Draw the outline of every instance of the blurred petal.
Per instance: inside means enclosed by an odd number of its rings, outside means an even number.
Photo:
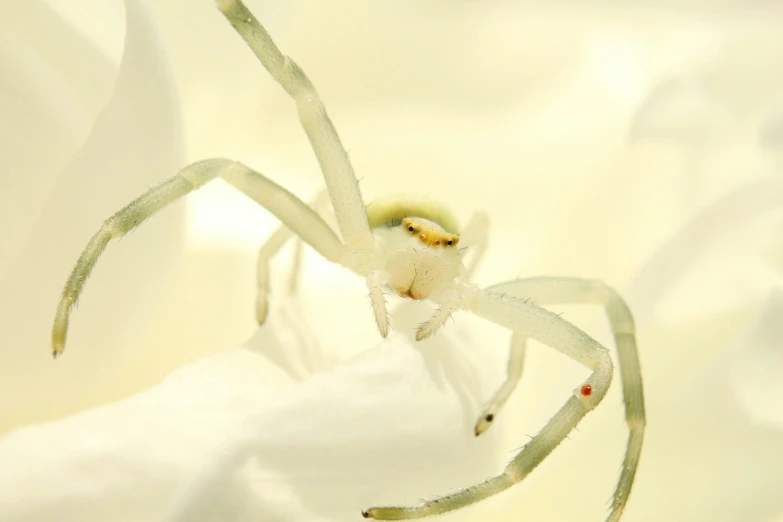
[[[774,110],[770,111],[769,115],[763,120],[760,126],[758,138],[759,144],[763,149],[775,152],[780,155],[783,150],[783,107],[779,106]]]
[[[207,520],[313,520],[312,512],[331,521],[355,518],[361,509],[378,503],[408,503],[485,479],[502,467],[496,447],[500,429],[495,428],[477,440],[471,430],[483,391],[477,380],[464,373],[466,352],[474,348],[471,332],[462,326],[442,330],[436,338],[418,344],[399,332],[355,359],[299,381],[252,348],[261,346],[266,353],[300,352],[305,348],[298,342],[300,323],[289,318],[296,315],[275,313],[245,348],[215,354],[175,371],[161,385],[115,404],[86,412],[62,421],[20,429],[0,440],[0,519],[18,522],[69,521],[87,522],[121,518],[128,520],[159,520],[167,511],[172,522]]]
[[[765,521],[783,509],[780,486],[783,481],[783,433],[750,421],[732,383],[738,352],[731,356],[726,353],[725,331],[721,325],[700,321],[688,326],[675,329],[682,336],[668,340],[672,347],[666,347],[670,357],[677,358],[676,363],[660,364],[662,373],[646,381],[657,380],[661,383],[649,398],[651,417],[655,419],[650,430],[652,443],[646,444],[643,457],[645,472],[634,492],[633,510],[640,520],[691,520],[725,522]],[[700,363],[684,373],[679,370],[680,358],[689,359],[695,342],[703,342],[712,348],[708,357],[702,357]],[[720,318],[726,323],[736,322],[736,317],[725,315]],[[669,480],[660,480],[668,474]]]
[[[18,3],[8,2],[0,5],[0,82],[0,90],[6,103],[0,105],[0,154],[3,176],[3,189],[0,193],[0,221],[14,226],[6,226],[0,257],[0,282],[23,246],[48,195],[68,159],[86,139],[93,121],[110,97],[116,71],[102,55],[45,4],[37,0],[32,0],[20,8]]]
[[[71,0],[66,3],[56,0],[44,0],[48,5],[62,16],[71,26],[75,28],[81,37],[91,42],[93,46],[107,56],[113,65],[119,64],[122,58],[124,42],[124,32],[118,30],[125,25],[125,8],[124,3],[119,1],[91,0]]]
[[[166,57],[152,15],[141,0],[126,0],[126,32],[125,49],[111,99],[92,126],[86,142],[73,156],[50,190],[36,219],[32,213],[21,217],[35,223],[0,286],[4,298],[0,306],[0,332],[4,361],[1,393],[20,399],[4,406],[3,422],[11,423],[74,411],[79,405],[94,404],[102,398],[96,391],[121,367],[123,350],[130,348],[161,294],[179,256],[182,221],[181,208],[163,212],[151,227],[146,227],[120,246],[112,245],[89,284],[81,313],[77,314],[71,331],[69,356],[56,365],[51,362],[48,345],[52,318],[61,289],[77,256],[101,222],[153,184],[174,173],[183,162],[182,132],[178,101]],[[21,166],[13,175],[24,177],[37,177],[40,162]],[[35,155],[49,150],[45,143],[39,143]],[[99,376],[90,370],[101,367]]]
[[[733,363],[731,367],[731,381],[738,401],[745,411],[756,423],[783,429],[783,290],[776,288],[771,292],[761,313],[737,344],[733,354]]]
[[[774,280],[770,278],[772,271],[758,270],[759,260],[758,252],[747,251],[742,246],[753,226],[776,210],[780,210],[783,199],[783,180],[776,175],[748,183],[709,206],[683,227],[653,254],[636,273],[626,287],[625,294],[633,306],[635,315],[640,323],[661,319],[661,303],[704,261],[710,261],[698,275],[708,275],[708,284],[693,285],[690,292],[692,299],[678,299],[678,310],[669,310],[668,315],[682,321],[694,315],[707,316],[741,304],[765,294]],[[732,274],[746,276],[742,285],[731,279]],[[722,249],[720,255],[715,255],[718,248]]]
[[[657,84],[642,102],[632,120],[629,138],[634,141],[645,139],[665,141],[686,145],[696,145],[705,143],[726,125],[726,108],[701,81],[698,77],[674,77]]]

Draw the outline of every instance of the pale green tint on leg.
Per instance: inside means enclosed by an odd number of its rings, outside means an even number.
[[[494,421],[500,410],[514,391],[523,373],[525,357],[527,350],[527,337],[518,332],[514,332],[512,336],[509,359],[507,366],[507,378],[490,400],[479,416],[475,425],[474,430],[475,435],[479,436],[492,426]]]
[[[492,286],[486,290],[532,301],[538,305],[557,304],[589,304],[605,306],[618,351],[619,371],[621,377],[627,422],[630,432],[621,474],[613,498],[612,509],[608,521],[618,521],[629,498],[640,458],[646,422],[641,371],[635,337],[635,327],[630,309],[620,295],[610,287],[599,281],[576,278],[554,277],[539,277],[512,281]],[[507,378],[479,418],[476,426],[477,434],[487,429],[492,421],[487,421],[487,415],[491,415],[493,420],[509,395],[513,392],[520,378],[524,361],[524,339],[521,347],[517,344],[520,340],[513,338]]]
[[[558,446],[562,440],[575,428],[579,421],[603,399],[611,382],[613,367],[608,351],[589,336],[554,313],[512,296],[490,291],[484,291],[463,282],[461,289],[464,296],[464,307],[482,317],[548,345],[593,370],[589,378],[579,387],[574,390],[574,394],[534,438],[528,442],[501,474],[482,483],[445,496],[428,501],[417,507],[375,507],[362,512],[365,517],[386,520],[414,519],[440,514],[469,505],[500,492],[521,481]]]
[[[111,239],[122,237],[162,208],[217,177],[221,178],[256,201],[284,222],[295,233],[327,259],[337,263],[343,260],[345,247],[331,229],[310,207],[288,191],[257,172],[242,164],[228,159],[208,159],[191,164],[169,179],[154,187],[106,220],[81,254],[65,285],[56,313],[52,333],[53,356],[57,357],[63,351],[68,329],[70,312],[77,300],[90,273]]]
[[[592,374],[535,437],[519,453],[502,474],[483,483],[413,508],[373,508],[364,513],[368,517],[395,519],[418,518],[457,509],[497,493],[524,479],[604,397],[612,378],[613,366],[607,350],[566,320],[525,300],[532,297],[539,303],[564,302],[600,303],[606,305],[618,347],[627,419],[631,434],[609,521],[617,522],[627,501],[641,451],[644,429],[644,411],[641,376],[634,338],[633,321],[626,305],[615,293],[600,283],[571,279],[537,279],[516,281],[482,290],[461,279],[472,274],[486,247],[487,216],[477,213],[463,232],[463,246],[475,246],[472,250],[426,250],[440,245],[427,234],[386,236],[397,242],[377,251],[357,181],[344,148],[311,82],[296,64],[280,52],[267,33],[240,0],[217,0],[216,4],[273,77],[295,101],[299,118],[320,164],[344,244],[327,223],[315,211],[292,194],[254,170],[232,160],[214,159],[194,163],[132,202],[105,222],[81,255],[67,283],[57,311],[52,337],[55,356],[62,351],[67,333],[69,315],[93,267],[111,239],[120,237],[165,206],[219,176],[281,219],[286,229],[270,238],[259,257],[259,289],[264,291],[264,307],[268,288],[268,260],[293,233],[327,259],[347,267],[367,279],[379,329],[384,335],[388,328],[383,291],[386,286],[415,299],[430,299],[442,307],[419,333],[420,339],[436,330],[455,309],[466,309],[514,332],[508,378],[493,400],[497,410],[512,392],[522,372],[526,340],[530,338],[554,348],[592,370]],[[445,245],[456,247],[461,238],[419,220],[417,225],[448,239]],[[433,217],[456,229],[456,221],[438,205]],[[433,207],[415,203],[414,212]],[[420,242],[429,245],[423,251]],[[426,276],[417,278],[417,270]]]
[[[288,57],[282,54],[268,33],[240,0],[216,0],[217,6],[261,62],[269,73],[295,101],[300,121],[308,137],[321,168],[344,242],[351,248],[368,248],[373,242],[359,185],[347,154],[315,88],[300,67]]]
[[[178,175],[163,182],[135,200],[105,221],[96,234],[92,237],[75,264],[63,290],[56,312],[52,333],[52,342],[53,356],[56,357],[63,352],[68,330],[70,314],[96,262],[105,249],[110,240],[119,238],[137,226],[143,221],[169,203],[178,199],[191,191],[194,187],[187,179]],[[192,168],[201,168],[199,163]]]

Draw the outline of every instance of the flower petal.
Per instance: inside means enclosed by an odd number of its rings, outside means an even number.
[[[257,520],[279,510],[287,516],[272,520],[310,520],[309,511],[334,521],[357,516],[361,509],[378,503],[414,503],[422,496],[435,495],[485,479],[502,467],[496,448],[501,429],[494,429],[477,440],[471,432],[483,386],[472,374],[466,353],[473,345],[471,331],[461,326],[442,330],[435,338],[419,343],[397,332],[358,358],[298,381],[257,351],[258,346],[266,352],[302,351],[296,331],[301,325],[282,314],[273,314],[248,347],[212,355],[174,372],[159,386],[113,405],[83,413],[62,421],[21,429],[0,440],[0,519],[27,522],[50,520],[55,516],[59,522],[105,520],[117,512],[132,520],[157,520],[169,509],[169,521],[210,520],[209,516],[243,514],[231,520]],[[256,460],[243,467],[250,455]]]
[[[37,0],[30,0],[20,9],[17,3],[9,2],[0,6],[0,64],[0,92],[6,103],[0,105],[0,156],[3,162],[3,189],[0,193],[0,222],[14,225],[5,227],[3,246],[0,250],[0,281],[4,277],[29,234],[58,176],[68,159],[86,139],[94,119],[110,97],[116,71],[106,59],[45,4]]]
[[[62,363],[50,363],[49,330],[59,294],[73,263],[101,222],[153,184],[174,173],[183,162],[182,132],[178,102],[166,57],[153,18],[142,0],[126,0],[126,48],[111,99],[93,126],[85,145],[75,154],[56,181],[7,277],[0,281],[0,327],[3,356],[10,363],[3,366],[2,393],[19,398],[4,411],[3,421],[13,425],[34,415],[60,415],[103,399],[97,390],[116,377],[112,374],[121,368],[123,350],[130,349],[159,297],[179,255],[183,216],[181,208],[168,211],[121,246],[112,245],[86,289],[88,297],[71,330],[71,351]],[[94,368],[101,367],[101,375],[84,376]],[[23,169],[18,175],[34,176],[39,173]],[[42,143],[37,150],[49,150]]]
[[[639,106],[632,120],[629,137],[633,141],[645,139],[671,141],[688,146],[701,145],[726,127],[728,111],[697,75],[670,78],[657,84]]]
[[[748,329],[733,351],[733,363],[731,367],[731,380],[738,401],[748,415],[758,424],[769,425],[783,431],[783,320],[783,290],[775,288],[770,294],[764,307],[758,318]]]
[[[709,273],[711,280],[709,285],[691,289],[699,293],[699,306],[694,305],[695,299],[669,315],[678,317],[681,321],[695,312],[705,316],[723,308],[736,306],[758,296],[769,289],[771,271],[767,272],[756,270],[748,271],[748,263],[754,263],[754,253],[737,247],[746,237],[753,226],[776,210],[780,209],[783,198],[783,181],[777,176],[771,176],[747,183],[706,208],[684,226],[652,255],[634,275],[626,288],[625,294],[633,306],[635,315],[640,323],[653,321],[660,312],[661,304],[701,261],[708,260],[711,267]],[[732,284],[732,280],[726,276],[730,272],[754,276],[743,285]],[[734,250],[734,254],[728,257],[714,255],[717,247]],[[705,299],[704,291],[714,289],[709,299]],[[729,271],[719,258],[730,263]],[[721,280],[730,284],[721,284]]]

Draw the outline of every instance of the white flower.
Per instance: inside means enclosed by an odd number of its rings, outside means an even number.
[[[780,31],[779,27],[760,25],[752,35],[742,31],[724,33],[722,45],[654,87],[632,121],[632,138],[676,146],[684,160],[681,197],[676,202],[683,223],[636,270],[625,290],[642,330],[669,332],[667,346],[659,355],[659,362],[646,365],[645,382],[666,381],[666,389],[658,389],[658,425],[669,433],[661,433],[658,447],[647,447],[647,458],[654,461],[653,475],[675,468],[684,471],[665,487],[649,487],[637,499],[640,505],[666,494],[670,511],[659,515],[694,513],[699,520],[778,520],[783,509],[778,486],[783,478],[783,403],[780,384],[783,380],[783,344],[780,337],[781,313],[781,247],[780,219],[783,208],[783,182],[779,170],[780,154],[776,128],[783,77],[768,62],[779,60],[779,55],[768,55],[767,37]],[[716,500],[716,492],[731,491],[730,499]],[[687,498],[668,494],[674,490],[688,490]],[[657,398],[649,398],[653,409]]]
[[[0,251],[0,354],[5,362],[0,370],[0,396],[17,398],[3,403],[2,429],[23,422],[61,415],[107,400],[106,391],[121,382],[121,372],[155,309],[151,304],[162,298],[180,254],[183,223],[182,207],[162,212],[155,225],[127,239],[127,245],[112,245],[91,279],[79,317],[73,322],[71,360],[53,363],[49,347],[52,317],[63,285],[80,252],[105,219],[151,185],[174,173],[184,162],[183,137],[178,101],[167,58],[151,13],[143,0],[125,1],[127,28],[124,49],[119,67],[44,2],[9,2],[0,21],[1,60],[0,91],[3,95],[1,153],[3,160],[0,217],[6,231]],[[106,30],[122,33],[122,20],[102,19]]]
[[[318,315],[318,308],[289,303],[272,311],[270,319],[243,348],[214,354],[174,372],[161,385],[115,404],[91,410],[61,421],[17,430],[0,440],[0,519],[18,522],[137,520],[168,520],[172,522],[278,520],[341,520],[359,517],[360,510],[377,504],[414,502],[422,496],[442,493],[483,480],[501,469],[506,453],[496,451],[499,426],[477,439],[471,431],[483,397],[490,391],[475,368],[482,357],[474,348],[478,339],[469,327],[452,327],[423,343],[397,333],[351,361],[302,370],[302,361],[317,361],[321,354],[304,340],[310,335],[304,318]],[[425,311],[410,302],[394,312],[400,327],[413,331],[407,323]]]

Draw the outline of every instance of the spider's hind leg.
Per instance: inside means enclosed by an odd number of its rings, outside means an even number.
[[[487,404],[481,413],[478,417],[474,430],[476,436],[479,436],[492,426],[494,420],[503,406],[516,388],[523,372],[525,359],[527,350],[527,338],[519,332],[514,332],[512,336],[509,359],[507,366],[507,375],[506,379]]]
[[[621,473],[613,497],[612,511],[608,520],[614,522],[618,520],[629,498],[640,458],[646,422],[641,372],[636,341],[634,320],[628,306],[619,294],[610,287],[599,281],[578,278],[556,277],[539,277],[517,280],[493,286],[486,290],[505,294],[521,299],[531,299],[536,303],[542,305],[559,303],[600,305],[605,308],[614,337],[617,350],[629,436]],[[488,409],[495,405],[499,409],[503,402],[514,389],[521,374],[523,361],[512,339],[512,348],[507,379],[490,403]],[[477,434],[481,424],[489,424],[485,418],[480,418],[476,426]]]
[[[484,482],[449,495],[428,501],[416,507],[378,507],[362,512],[365,517],[386,520],[396,520],[420,518],[439,514],[464,507],[496,494],[521,481],[563,441],[585,415],[599,404],[606,394],[613,375],[613,365],[608,351],[589,336],[555,314],[512,296],[481,290],[463,283],[461,289],[466,307],[478,315],[543,343],[570,357],[592,370],[590,377],[580,386],[575,389],[573,394],[536,436],[527,443],[501,474]]]

